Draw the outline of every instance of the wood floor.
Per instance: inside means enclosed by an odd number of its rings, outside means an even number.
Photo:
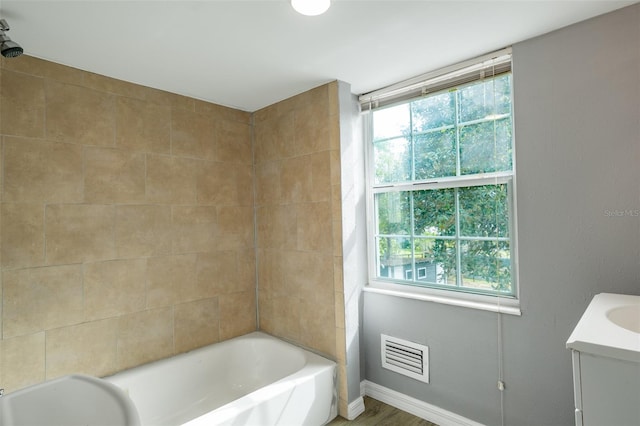
[[[364,397],[365,411],[354,420],[349,421],[339,416],[326,426],[373,426],[377,425],[382,426],[437,426],[435,424],[400,410],[396,408],[366,396]]]

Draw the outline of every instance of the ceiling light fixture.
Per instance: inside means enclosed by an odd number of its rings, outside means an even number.
[[[330,0],[291,0],[291,5],[298,13],[309,16],[314,16],[319,15],[327,11],[330,6]]]

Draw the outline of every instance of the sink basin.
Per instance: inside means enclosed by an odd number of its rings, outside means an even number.
[[[131,399],[118,387],[102,379],[83,375],[68,375],[25,388],[8,394],[0,398],[0,426],[35,426],[39,425],[56,426],[140,426],[138,413]]]
[[[636,305],[629,305],[615,308],[608,311],[606,315],[609,320],[615,324],[623,328],[636,333],[640,333],[640,304]]]

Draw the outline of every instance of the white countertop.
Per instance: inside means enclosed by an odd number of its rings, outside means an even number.
[[[640,296],[602,293],[595,296],[589,305],[566,343],[567,348],[586,353],[628,361],[640,362],[640,334],[616,325],[607,318],[607,312],[618,307],[640,304]]]

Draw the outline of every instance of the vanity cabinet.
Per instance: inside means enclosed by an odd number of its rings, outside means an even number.
[[[576,426],[640,426],[640,363],[609,358],[578,351],[572,349],[575,411],[575,418]]]
[[[571,350],[573,371],[576,426],[640,426],[640,296],[603,293],[595,295],[566,343],[566,347]]]

